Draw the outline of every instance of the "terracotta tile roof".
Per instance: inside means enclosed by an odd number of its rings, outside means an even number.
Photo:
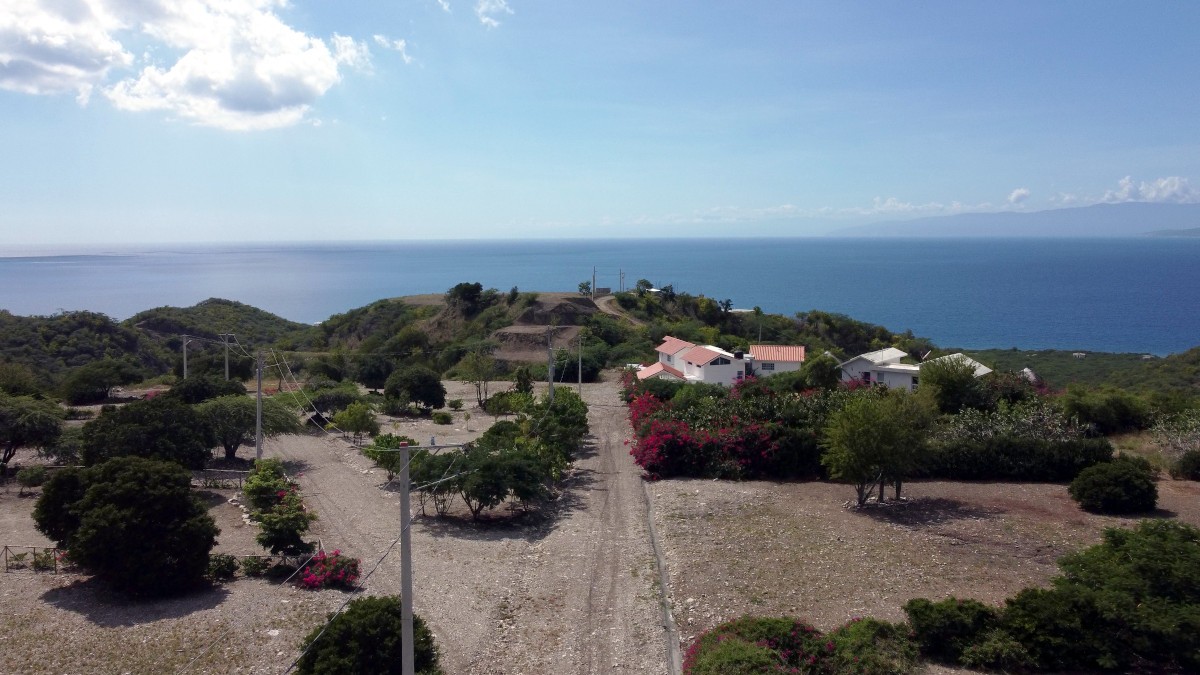
[[[724,354],[712,348],[701,346],[696,346],[683,354],[682,358],[686,361],[698,365],[705,365]]]
[[[636,373],[639,380],[644,380],[655,376],[664,373],[671,375],[679,379],[684,379],[684,375],[681,371],[660,362],[641,369]]]
[[[696,346],[692,343],[673,337],[668,335],[664,337],[662,344],[656,348],[657,352],[673,355],[678,353],[683,350],[692,348]]]
[[[751,345],[749,349],[750,355],[757,361],[803,362],[805,358],[805,346],[781,345]]]

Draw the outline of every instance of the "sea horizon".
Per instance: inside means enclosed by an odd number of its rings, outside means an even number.
[[[158,306],[189,306],[211,297],[240,301],[294,321],[312,324],[381,299],[444,291],[460,281],[476,282],[505,291],[514,286],[531,292],[573,291],[597,269],[597,287],[620,288],[622,271],[626,289],[642,278],[693,294],[731,300],[735,308],[759,307],[785,316],[814,308],[930,338],[938,345],[966,348],[1054,349],[1164,354],[1180,352],[1200,344],[1200,318],[1185,308],[1200,306],[1200,241],[1149,237],[1045,238],[885,238],[807,236],[585,239],[485,239],[155,243],[26,247],[14,256],[11,247],[0,249],[0,308],[23,316],[80,310],[99,311],[120,320]]]

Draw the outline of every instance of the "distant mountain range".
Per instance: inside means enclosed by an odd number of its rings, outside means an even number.
[[[1120,237],[1152,235],[1157,236],[1200,236],[1200,204],[1169,204],[1136,202],[1025,212],[968,213],[900,221],[886,221],[842,229],[831,233],[835,236],[860,237]]]

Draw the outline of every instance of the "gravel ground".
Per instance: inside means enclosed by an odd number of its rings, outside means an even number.
[[[656,565],[647,533],[647,504],[638,473],[623,444],[629,432],[615,382],[584,386],[584,398],[592,405],[592,432],[556,505],[542,516],[521,522],[472,523],[460,513],[444,518],[415,516],[413,529],[415,610],[427,620],[442,650],[447,673],[659,673],[667,671],[667,643],[660,618]],[[212,591],[155,603],[129,603],[110,595],[84,576],[18,573],[0,574],[0,673],[282,673],[297,655],[299,640],[347,597],[338,591],[308,592],[259,580],[239,580]],[[399,530],[399,504],[387,477],[341,438],[326,436],[292,436],[266,441],[263,455],[285,459],[299,481],[306,503],[320,515],[312,531],[329,548],[362,558],[364,574],[394,542]],[[384,430],[447,444],[468,441],[492,422],[491,417],[475,409],[469,427],[461,411],[449,427],[426,421],[388,420]],[[255,528],[242,524],[240,510],[226,501],[235,491],[203,490],[221,529],[217,551],[253,554]],[[34,500],[0,492],[0,544],[50,545],[28,518]],[[397,548],[365,583],[367,594],[399,594],[400,556]],[[449,397],[474,401],[473,389],[459,383],[448,383]]]

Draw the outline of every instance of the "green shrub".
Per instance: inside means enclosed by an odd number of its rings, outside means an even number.
[[[328,627],[322,632],[323,626],[317,626],[303,641],[302,648],[306,650],[297,665],[297,672],[303,675],[341,675],[347,673],[398,673],[402,655],[402,610],[399,597],[360,597],[349,602],[344,612],[332,617]],[[413,614],[415,672],[423,674],[441,673],[439,665],[440,656],[432,634],[421,617]]]
[[[442,425],[447,425],[452,424],[453,420],[451,413],[439,411],[432,413],[432,420],[435,424]]]
[[[24,468],[17,472],[16,479],[22,489],[39,487],[44,483],[47,477],[47,471],[45,467],[41,465],[36,465]]]
[[[458,398],[449,400],[447,405],[453,410],[457,411],[462,409],[464,405],[463,399],[456,399]]]
[[[1190,450],[1183,453],[1171,468],[1171,472],[1172,476],[1178,479],[1183,479],[1195,481],[1200,480],[1200,450]]]
[[[977,637],[977,641],[963,649],[959,660],[960,664],[972,669],[1012,672],[1030,670],[1035,664],[1025,647],[1006,631],[999,628],[994,628]]]
[[[871,618],[853,620],[830,633],[828,637],[834,644],[832,671],[838,674],[887,675],[901,675],[916,671],[918,663],[918,646],[908,636],[908,625],[896,624]]]
[[[273,554],[291,556],[309,553],[314,549],[315,544],[303,541],[302,536],[309,528],[312,521],[316,520],[316,515],[305,508],[299,495],[294,489],[285,492],[276,505],[268,511],[256,513],[262,531],[255,537],[258,543]]]
[[[782,671],[813,674],[828,672],[829,662],[834,650],[834,642],[822,638],[820,631],[796,619],[746,616],[722,624],[697,637],[685,654],[683,668],[684,675],[718,675],[740,673],[779,672],[781,665],[796,669]],[[764,655],[773,657],[773,670],[764,670]],[[723,647],[729,642],[741,642],[745,646]]]
[[[1084,509],[1092,512],[1110,514],[1125,514],[1152,511],[1157,507],[1157,488],[1148,463],[1142,458],[1140,462],[1123,456],[1112,461],[1084,469],[1072,482],[1069,489],[1070,496]]]
[[[292,484],[288,481],[281,460],[273,459],[257,460],[248,475],[243,485],[243,491],[252,510],[261,512],[270,510],[280,501],[282,492],[286,492],[292,488]]]
[[[227,554],[215,554],[210,556],[207,573],[207,577],[211,580],[219,582],[222,581],[228,581],[233,579],[239,567],[239,562],[235,556]]]
[[[1049,482],[1070,481],[1086,468],[1112,459],[1113,448],[1105,438],[1064,440],[1033,439],[1007,436],[998,436],[993,438],[944,441],[934,442],[920,472],[924,477],[963,480],[1042,481]]]
[[[684,672],[688,675],[746,675],[776,673],[780,668],[780,660],[775,651],[768,647],[757,645],[740,638],[734,637],[726,639],[707,649],[693,660]]]
[[[254,577],[263,576],[271,565],[271,558],[262,556],[250,556],[243,558],[241,564],[242,569],[246,576]]]
[[[203,501],[191,491],[191,474],[176,464],[137,457],[118,457],[84,470],[67,469],[56,472],[46,484],[33,513],[38,529],[69,549],[72,561],[124,592],[134,595],[159,596],[175,594],[194,588],[203,580],[218,530]]]
[[[964,650],[979,640],[981,635],[998,625],[999,613],[997,609],[971,599],[961,600],[952,597],[936,602],[921,598],[911,600],[903,606],[921,653],[931,659],[948,663],[958,663]]]

